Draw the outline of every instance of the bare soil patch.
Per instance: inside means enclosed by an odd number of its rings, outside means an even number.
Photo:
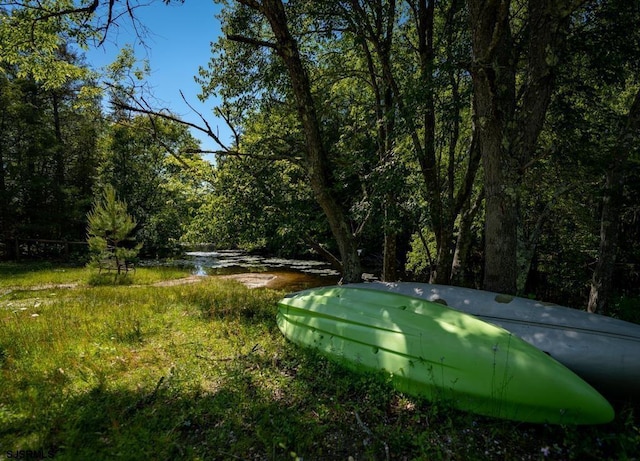
[[[209,277],[215,277],[220,279],[235,280],[250,288],[259,288],[266,287],[278,277],[277,275],[269,273],[243,273],[239,274],[235,274],[218,276],[200,276],[196,275],[172,280],[168,280],[155,283],[151,286],[173,286],[197,283],[201,282]]]
[[[169,280],[160,281],[152,284],[152,286],[162,287],[169,286],[173,286],[189,284],[198,283],[207,278],[203,276],[192,275],[187,277]]]
[[[199,283],[211,277],[230,280],[236,280],[251,289],[258,288],[269,288],[278,290],[287,289],[300,289],[321,284],[318,280],[307,274],[301,273],[285,272],[252,273],[248,272],[244,273],[215,276],[207,276],[193,275],[186,277],[176,279],[159,281],[150,286],[160,287],[175,286],[190,284]],[[17,289],[22,290],[36,291],[50,289],[71,289],[76,288],[81,284],[77,283],[48,284],[26,287],[10,287],[0,293],[2,295],[9,293]],[[332,279],[328,278],[326,284],[330,284]],[[130,285],[131,288],[140,285]]]
[[[279,277],[275,274],[271,273],[243,273],[239,274],[233,274],[229,275],[217,276],[222,279],[235,280],[243,284],[249,288],[258,288],[269,287],[272,282]]]

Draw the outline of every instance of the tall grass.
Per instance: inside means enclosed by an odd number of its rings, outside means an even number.
[[[32,450],[33,458],[55,455],[56,459],[295,459],[504,459],[632,459],[640,450],[640,435],[633,407],[625,407],[616,421],[608,426],[583,428],[514,424],[459,412],[442,405],[409,398],[394,391],[383,376],[356,374],[285,341],[275,325],[276,302],[285,293],[268,290],[249,290],[235,282],[211,278],[193,285],[155,286],[137,281],[131,286],[80,285],[75,288],[12,291],[0,297],[0,459],[16,457],[20,450]]]

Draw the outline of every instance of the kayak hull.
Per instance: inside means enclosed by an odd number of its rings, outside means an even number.
[[[423,283],[402,282],[396,283],[373,282],[348,285],[354,287],[396,293],[441,303],[460,311],[477,317],[505,329],[553,357],[580,376],[600,391],[610,396],[640,400],[640,325],[604,316],[534,300],[467,288]]]
[[[277,317],[278,326],[285,336],[295,343],[313,348],[358,370],[378,370],[389,373],[394,386],[401,391],[436,401],[444,401],[456,408],[494,417],[526,422],[568,424],[596,424],[609,422],[614,415],[611,405],[587,383],[549,356],[503,329],[439,304],[398,294],[347,287],[324,287],[294,294],[280,301]]]

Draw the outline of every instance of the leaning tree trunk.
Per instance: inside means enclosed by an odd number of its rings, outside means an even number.
[[[276,40],[274,48],[282,60],[289,76],[305,140],[306,151],[305,156],[307,171],[315,198],[326,216],[333,235],[336,240],[342,261],[343,273],[343,281],[347,283],[361,281],[362,271],[355,238],[345,212],[332,191],[328,156],[323,142],[320,125],[311,91],[311,84],[300,54],[296,41],[290,33],[283,3],[279,0],[266,0],[259,2],[252,0],[237,0],[241,3],[262,13],[269,23]]]
[[[612,149],[611,165],[607,173],[602,205],[599,254],[597,265],[592,278],[590,294],[587,308],[589,312],[596,312],[605,313],[612,286],[613,275],[616,259],[619,234],[619,224],[625,175],[625,167],[631,151],[640,140],[640,90],[638,90],[624,124]]]

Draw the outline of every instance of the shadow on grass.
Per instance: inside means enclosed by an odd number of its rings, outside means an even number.
[[[180,324],[185,334],[175,341],[159,339],[164,329],[146,326],[143,317],[118,311],[117,323],[110,317],[101,324],[102,334],[128,345],[132,355],[147,342],[165,352],[152,360],[135,362],[135,367],[117,366],[121,352],[108,353],[101,365],[60,369],[57,364],[39,375],[27,374],[12,382],[21,396],[13,401],[23,409],[12,409],[0,386],[0,459],[7,451],[31,450],[42,459],[52,453],[60,460],[145,459],[293,459],[296,455],[308,460],[367,459],[630,459],[640,450],[640,432],[632,411],[606,427],[567,427],[516,424],[458,412],[442,404],[432,404],[396,393],[382,375],[355,373],[317,354],[283,341],[275,323],[275,301],[280,294],[259,297],[257,293],[232,284],[213,282],[208,292],[203,286],[107,291],[110,304],[143,306],[160,297],[164,302],[154,304],[153,315],[171,311],[173,303],[184,304],[179,317],[193,316],[197,322]],[[221,352],[187,328],[197,324],[229,326],[218,334],[233,345]],[[0,373],[18,373],[9,362],[18,360],[0,348]],[[214,332],[213,327],[204,333],[208,340]],[[168,316],[166,328],[177,319]],[[133,369],[144,369],[147,373],[133,374]]]
[[[8,450],[30,450],[35,453],[54,454],[57,459],[175,459],[291,459],[301,450],[307,453],[311,448],[315,454],[311,458],[341,459],[355,452],[344,446],[344,431],[350,428],[337,424],[321,424],[319,413],[324,404],[304,410],[285,395],[257,387],[253,378],[241,370],[236,373],[236,364],[226,370],[232,376],[226,384],[210,392],[204,392],[200,389],[183,390],[171,375],[159,380],[155,387],[141,391],[97,387],[84,395],[66,400],[53,414],[43,415],[44,420],[23,419],[0,431],[0,438],[14,437],[29,441],[28,430],[37,430],[39,425],[48,427],[39,429],[43,437],[36,442],[8,448]]]
[[[28,450],[66,460],[137,459],[274,459],[364,459],[626,459],[640,446],[636,428],[624,426],[633,422],[632,414],[613,425],[598,427],[567,427],[519,424],[475,416],[442,406],[407,398],[393,391],[380,375],[351,372],[310,352],[287,348],[286,355],[280,358],[252,352],[236,359],[215,364],[218,378],[207,388],[185,381],[179,372],[171,372],[139,389],[113,388],[105,380],[84,394],[58,401],[35,418],[14,419],[9,427],[0,417],[0,441],[12,438],[23,441],[20,446],[2,448],[9,450]]]
[[[44,261],[26,261],[22,262],[4,261],[0,261],[0,277],[14,277],[36,272],[45,272],[54,269],[67,267],[74,268],[81,267],[70,263],[68,264],[55,263]]]

